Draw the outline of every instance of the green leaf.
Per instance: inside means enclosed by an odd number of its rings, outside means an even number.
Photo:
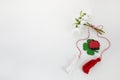
[[[83,13],[83,15],[88,15],[85,13]]]
[[[87,52],[88,55],[94,55],[95,54],[94,50],[89,49]]]
[[[82,19],[82,17],[79,17],[79,19]]]
[[[88,43],[94,39],[88,39],[87,42]]]
[[[80,19],[75,18],[75,19],[78,25],[79,24],[82,22],[78,20]]]
[[[85,43],[83,45],[83,50],[88,50],[88,45],[89,44]]]
[[[83,13],[84,12],[80,11],[80,17],[82,17]]]
[[[78,25],[76,23],[75,27],[78,28]]]

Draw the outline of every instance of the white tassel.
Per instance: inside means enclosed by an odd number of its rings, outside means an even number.
[[[65,69],[66,72],[69,73],[73,72],[73,71],[75,68],[79,60],[78,56],[75,56],[72,61]]]

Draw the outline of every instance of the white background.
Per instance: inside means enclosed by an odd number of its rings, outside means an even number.
[[[120,38],[119,34],[120,26],[120,0],[0,0],[0,80],[120,80],[119,73],[120,75],[120,61],[119,63],[120,57],[120,51],[119,44]],[[82,69],[78,68],[72,73],[68,75],[62,68],[67,62],[68,59],[74,55],[72,54],[78,54],[78,52],[75,46],[76,37],[72,33],[73,28],[74,30],[74,18],[78,16],[81,9],[87,11],[91,14],[92,20],[93,23],[97,25],[102,24],[105,26],[104,29],[106,31],[106,35],[111,41],[112,46],[111,47],[104,55],[101,63],[91,71],[89,75],[84,74],[81,70]]]

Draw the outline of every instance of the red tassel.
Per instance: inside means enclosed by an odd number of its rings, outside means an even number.
[[[94,67],[94,66],[96,63],[101,61],[101,58],[96,58],[98,59],[93,59],[88,62],[85,64],[84,64],[82,68],[85,73],[88,74],[90,69],[93,67]]]

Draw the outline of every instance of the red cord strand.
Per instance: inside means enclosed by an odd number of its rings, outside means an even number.
[[[76,43],[76,46],[79,52],[78,58],[80,58],[80,57],[82,53],[79,47],[78,48],[78,44],[80,41],[87,40],[90,36],[90,32],[88,27],[88,33],[87,37],[83,39],[79,39]]]
[[[107,40],[108,44],[108,45],[100,54],[101,59],[102,58],[102,54],[110,48],[111,46],[110,40],[108,38],[101,36],[97,33],[97,35],[99,38],[103,38],[103,39]],[[101,28],[102,30],[103,26],[101,25],[97,27],[99,27],[102,26],[102,28]]]

